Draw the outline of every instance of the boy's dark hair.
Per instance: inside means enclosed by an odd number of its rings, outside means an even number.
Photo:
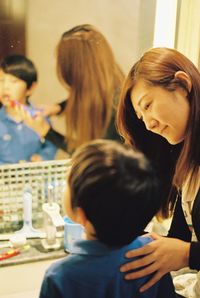
[[[33,82],[37,82],[37,71],[32,61],[22,55],[10,55],[6,57],[1,61],[0,67],[5,73],[10,74],[26,82],[27,86],[28,89],[32,86]]]
[[[96,140],[86,144],[77,149],[72,158],[72,167],[69,176],[69,184],[71,196],[71,202],[72,208],[81,207],[85,212],[88,219],[93,225],[96,231],[96,237],[102,242],[108,245],[117,247],[125,245],[133,241],[138,236],[142,234],[144,229],[153,217],[159,210],[161,202],[158,179],[154,170],[144,155],[114,141],[106,140]]]

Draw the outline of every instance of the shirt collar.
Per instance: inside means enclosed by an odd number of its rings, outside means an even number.
[[[131,243],[120,248],[109,247],[98,240],[78,240],[73,243],[73,247],[71,251],[69,252],[72,254],[86,255],[101,256],[116,252],[120,249],[124,251],[126,251],[140,247],[144,245],[153,240],[150,236],[146,236],[144,237],[138,237],[132,242]]]
[[[72,254],[91,255],[96,255],[94,256],[101,255],[106,255],[112,251],[113,251],[113,248],[109,247],[97,240],[79,240],[74,242],[72,251],[71,252]]]

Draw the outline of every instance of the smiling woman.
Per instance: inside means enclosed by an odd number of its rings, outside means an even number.
[[[126,279],[134,279],[152,273],[152,278],[140,289],[143,291],[149,288],[167,272],[181,269],[188,266],[192,269],[200,270],[200,231],[199,227],[200,211],[200,144],[199,140],[200,132],[200,73],[193,63],[185,56],[176,50],[167,48],[153,48],[146,52],[133,66],[125,80],[118,108],[117,121],[119,132],[130,145],[146,154],[153,163],[159,174],[162,182],[163,192],[161,197],[163,201],[161,210],[162,216],[168,216],[173,210],[173,218],[168,237],[162,237],[155,234],[151,235],[155,240],[141,249],[128,252],[127,257],[144,256],[137,260],[130,262],[121,268],[122,272],[134,269],[143,268],[127,275]],[[195,274],[196,283],[191,296],[184,297],[199,297],[200,276]]]
[[[185,133],[189,115],[189,103],[187,97],[188,91],[179,86],[175,91],[168,91],[168,90],[158,86],[151,86],[141,78],[135,85],[131,93],[131,101],[136,114],[138,118],[144,122],[146,129],[151,131],[162,136],[167,139],[170,144],[176,144],[181,142],[184,138]],[[175,79],[184,79],[191,91],[191,81],[189,77],[184,73],[179,71],[175,75]]]

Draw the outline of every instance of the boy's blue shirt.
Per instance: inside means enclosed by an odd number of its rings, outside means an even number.
[[[42,158],[42,160],[50,160],[54,159],[57,150],[56,146],[49,141],[41,142],[40,138],[33,130],[28,127],[22,122],[17,122],[9,116],[6,112],[5,107],[0,108],[0,164],[12,163],[16,163],[22,160],[26,161],[30,161],[31,156],[34,154],[39,154]]]
[[[159,282],[144,293],[139,293],[139,287],[147,281],[149,277],[128,281],[124,279],[124,273],[121,273],[119,269],[122,264],[128,261],[125,257],[125,253],[130,250],[138,248],[144,245],[150,241],[152,241],[150,237],[139,237],[130,244],[119,249],[115,249],[108,247],[97,240],[81,240],[76,242],[72,254],[52,264],[45,274],[40,293],[40,298],[87,298],[137,298],[150,298],[165,297],[170,298],[175,297],[171,278],[168,275],[164,290],[169,292],[167,295],[158,296],[159,288]]]

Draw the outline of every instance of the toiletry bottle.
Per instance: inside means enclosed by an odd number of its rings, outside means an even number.
[[[23,225],[22,229],[19,230],[14,233],[19,233],[24,235],[27,238],[40,238],[42,234],[42,232],[32,227],[32,189],[29,185],[25,185],[23,193]]]
[[[57,231],[60,229],[64,229],[64,223],[63,219],[60,214],[60,208],[58,204],[54,202],[54,197],[53,186],[50,184],[48,187],[48,202],[43,204],[42,209],[43,207],[44,219],[44,229],[46,234],[46,238],[42,240],[42,244],[45,249],[54,249],[59,248],[61,244],[58,238],[57,237]]]

